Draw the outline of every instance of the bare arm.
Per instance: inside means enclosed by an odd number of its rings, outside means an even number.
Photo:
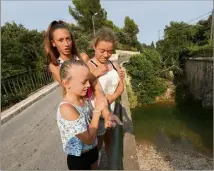
[[[89,62],[87,64],[91,72],[91,78],[92,78],[91,82],[94,92],[96,98],[103,98],[107,99],[106,98],[101,86],[97,78],[93,73],[94,73],[96,68]],[[106,99],[106,104],[105,108],[102,111],[102,115],[105,120],[108,120],[106,119],[110,116],[110,112],[109,112],[107,100]]]
[[[112,127],[116,126],[114,122],[115,120],[118,124],[122,125],[122,123],[118,117],[109,112],[108,105],[109,104],[106,104],[105,108],[102,111],[102,115],[105,121],[105,127]],[[97,79],[93,74],[94,69],[95,67],[89,62],[88,61],[88,65],[91,71],[92,71],[91,74],[93,78],[95,78],[92,85],[94,86],[94,91],[96,99],[97,98],[104,98],[105,96],[101,86]],[[107,101],[105,102],[107,103]]]
[[[85,63],[87,64],[87,63],[90,59],[88,55],[85,53],[80,53],[80,56]]]
[[[99,65],[98,67],[94,67],[92,63],[91,65],[91,62],[88,62],[87,65],[89,66],[90,70],[95,77],[97,78],[102,75],[106,73],[108,70],[108,68],[106,64]]]
[[[117,63],[113,63],[115,67],[116,68],[118,73],[120,77],[120,81],[118,86],[114,94],[116,98],[116,99],[123,93],[124,89],[124,78],[123,80],[124,76],[124,73],[123,72]],[[121,72],[123,76],[122,75],[122,79],[121,77],[120,74],[121,76]]]
[[[49,63],[49,68],[51,72],[54,79],[55,80],[60,84],[61,84],[60,75],[59,70],[60,72],[60,67],[58,66],[56,66],[51,63],[50,65]]]
[[[96,110],[93,112],[93,116],[90,124],[88,129],[85,131],[76,135],[78,138],[86,144],[93,144],[96,139],[98,126],[99,121],[101,113],[101,112],[98,111],[100,110]],[[60,112],[63,118],[70,121],[74,121],[78,119],[79,117],[79,113],[74,107],[69,104],[63,104],[60,108]]]
[[[120,81],[116,90],[113,94],[107,94],[105,95],[108,100],[109,103],[111,104],[113,102],[123,93],[124,89],[124,85],[123,80],[120,80]]]
[[[94,79],[91,83],[93,88],[93,92],[97,100],[98,99],[103,99],[105,100],[105,104],[106,104],[103,110],[102,111],[102,115],[105,120],[107,120],[108,116],[109,118],[110,113],[108,107],[107,99],[106,98],[103,91],[101,86],[98,80],[96,79]],[[95,77],[91,74],[93,78]]]

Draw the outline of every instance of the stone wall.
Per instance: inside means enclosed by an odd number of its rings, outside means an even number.
[[[118,54],[112,54],[112,55],[109,60],[114,61],[118,61]]]
[[[116,54],[121,55],[131,55],[140,54],[140,52],[129,51],[121,50],[115,50],[116,52]]]
[[[196,100],[201,100],[202,104],[203,107],[208,108],[212,108],[213,106],[213,58],[187,58],[185,62],[184,73],[185,71],[186,80],[189,87],[190,92]]]
[[[130,57],[133,55],[140,54],[140,52],[127,51],[121,50],[116,50],[116,54],[118,55],[118,63],[121,63],[125,61],[129,61]]]

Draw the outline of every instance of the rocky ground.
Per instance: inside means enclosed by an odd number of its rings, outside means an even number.
[[[146,143],[142,144],[141,142],[141,144],[137,144],[137,149],[139,165],[141,170],[213,170],[213,158],[208,157],[191,150],[186,150],[172,146],[169,148],[157,149],[154,145]]]

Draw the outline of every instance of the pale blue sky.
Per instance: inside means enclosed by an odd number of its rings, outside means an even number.
[[[129,16],[135,21],[138,26],[140,31],[138,35],[138,40],[142,43],[150,44],[153,40],[155,43],[158,39],[158,30],[164,29],[165,25],[168,25],[170,21],[183,21],[187,22],[211,11],[213,5],[212,0],[178,1],[159,1],[146,1],[142,0],[134,1],[121,1],[101,0],[101,5],[106,10],[108,15],[108,19],[112,20],[114,24],[123,28],[125,16]],[[17,24],[22,23],[25,27],[30,29],[45,30],[48,26],[51,21],[61,19],[70,22],[75,23],[74,19],[69,15],[68,9],[68,5],[71,5],[72,1],[8,1],[4,0],[6,1],[1,1],[1,25],[4,25],[5,22],[15,21]],[[160,36],[163,36],[163,31],[164,30],[160,31]],[[193,24],[198,21],[197,19],[195,22],[190,22]]]

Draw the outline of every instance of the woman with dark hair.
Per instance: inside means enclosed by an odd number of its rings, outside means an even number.
[[[59,20],[60,21],[53,21],[49,26],[46,32],[44,46],[45,44],[45,52],[48,59],[49,64],[49,68],[51,72],[53,75],[54,79],[60,83],[59,70],[62,63],[67,60],[71,59],[75,59],[79,60],[80,59],[86,62],[90,59],[89,58],[86,54],[81,53],[81,54],[78,53],[74,38],[67,25],[68,24],[63,21]]]
[[[63,21],[53,21],[49,26],[46,32],[45,39],[45,43],[44,43],[46,55],[48,59],[49,63],[49,68],[55,80],[60,84],[61,84],[60,73],[59,75],[60,68],[63,62],[69,60],[83,60],[86,64],[88,60],[86,55],[84,55],[80,56],[77,50],[74,38],[67,25],[68,24]],[[90,72],[90,82],[92,89],[93,92],[96,98],[103,98],[103,99],[106,103],[105,107],[102,111],[102,115],[105,121],[105,127],[115,127],[116,125],[115,121],[120,124],[122,124],[122,123],[116,115],[114,115],[110,112],[109,111],[108,107],[108,103],[102,90],[101,86],[95,77]],[[63,92],[64,96],[66,92]]]

